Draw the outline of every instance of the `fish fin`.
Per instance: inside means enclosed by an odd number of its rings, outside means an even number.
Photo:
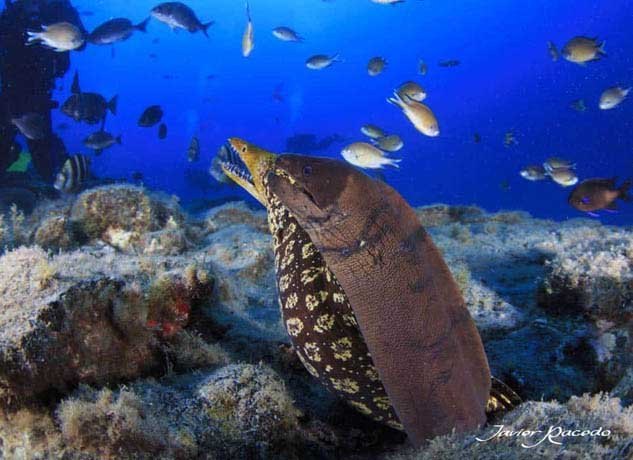
[[[72,84],[71,89],[71,93],[74,94],[80,94],[81,92],[79,81],[79,77],[77,69],[74,75]]]
[[[117,136],[115,140],[116,140],[117,144],[121,145],[122,143],[122,135],[118,135],[120,136]]]
[[[114,116],[115,114],[116,116],[118,100],[118,95],[115,95],[108,103],[108,108]]]
[[[149,21],[150,21],[150,17],[149,17],[145,19],[145,20],[138,24],[133,27],[139,31],[146,32],[146,28]]]
[[[589,211],[585,213],[592,217],[597,218],[601,217],[600,216],[600,215],[594,212],[592,212]]]
[[[485,411],[487,415],[495,414],[501,412],[506,412],[511,410],[521,404],[522,400],[514,390],[500,380],[491,375],[491,388]]]
[[[628,96],[628,95],[633,88],[633,87],[628,87],[630,88],[622,89],[622,93],[624,97]]]
[[[205,36],[208,37],[209,37],[208,32],[208,28],[215,24],[215,21],[211,21],[205,24],[202,24],[201,29]]]
[[[337,53],[333,55],[331,59],[333,63],[334,62],[338,62],[341,63],[345,61],[341,58],[340,57],[340,53]]]
[[[629,179],[630,180],[625,180],[618,190],[619,190],[619,198],[625,201],[629,202],[633,201],[633,200],[630,194],[629,195],[629,190],[633,184],[633,182]]]
[[[249,22],[252,22],[251,17],[250,11],[250,7],[248,1],[246,3],[246,12],[247,18]]]

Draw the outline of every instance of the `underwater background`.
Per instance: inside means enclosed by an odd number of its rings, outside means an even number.
[[[347,144],[364,139],[358,128],[370,122],[401,136],[405,147],[394,156],[401,158],[400,169],[386,168],[383,177],[414,205],[434,203],[476,204],[488,210],[523,209],[538,217],[563,219],[582,215],[566,203],[569,191],[550,181],[530,182],[519,177],[519,169],[528,164],[539,164],[550,156],[561,156],[576,163],[579,178],[619,176],[621,180],[633,175],[633,105],[626,101],[612,111],[598,110],[598,97],[607,86],[631,86],[633,35],[628,30],[633,4],[627,1],[595,2],[589,0],[516,2],[498,1],[409,1],[393,6],[360,1],[272,0],[250,2],[256,46],[248,60],[239,51],[245,20],[244,4],[232,1],[188,2],[202,21],[216,20],[208,35],[173,32],[163,24],[151,19],[146,34],[137,32],[130,40],[110,46],[89,46],[82,52],[71,52],[71,67],[54,95],[61,103],[69,94],[74,71],[78,69],[82,88],[110,97],[119,94],[118,114],[107,118],[106,129],[115,135],[122,134],[123,144],[114,146],[93,162],[92,172],[100,177],[129,178],[132,172],[141,171],[147,186],[179,195],[185,203],[198,199],[220,200],[226,197],[250,198],[240,188],[218,184],[206,173],[212,157],[228,136],[239,136],[275,152],[285,152],[288,137],[309,132],[318,139],[339,135],[327,149],[310,153],[340,158],[340,150]],[[386,99],[398,85],[410,79],[420,83],[429,94],[425,102],[434,110],[442,131],[438,138],[423,137]],[[147,17],[154,1],[74,2],[88,31],[112,17],[127,17],[137,24]],[[606,57],[582,66],[561,59],[552,63],[545,43],[550,39],[559,49],[576,34],[606,39]],[[70,153],[87,152],[81,142],[95,127],[70,122],[58,109],[53,111],[53,127],[65,121],[71,126],[61,134]],[[151,104],[161,104],[169,131],[166,140],[159,140],[155,131],[135,125],[143,109]],[[319,72],[305,68],[305,59],[317,53],[339,54],[343,61]],[[280,24],[292,26],[306,40],[301,43],[280,42],[270,32]],[[201,161],[188,164],[185,151],[193,134],[201,139]],[[372,56],[382,56],[389,62],[383,74],[369,77],[365,65]],[[605,223],[633,223],[630,207],[623,203],[620,213],[600,217]],[[586,100],[587,110],[581,113],[569,107],[571,101],[582,98]],[[512,130],[518,143],[507,148],[503,146],[504,133]],[[439,60],[459,59],[460,65],[449,68],[438,67]],[[418,74],[418,61],[425,60],[429,72],[424,76]],[[474,133],[480,133],[481,143],[473,142]]]

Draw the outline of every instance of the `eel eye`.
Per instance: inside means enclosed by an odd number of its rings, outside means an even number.
[[[245,147],[244,145],[241,149],[242,154],[243,153],[246,153],[247,149],[246,145]]]
[[[308,165],[303,167],[303,175],[307,177],[311,175],[312,171],[312,167]]]

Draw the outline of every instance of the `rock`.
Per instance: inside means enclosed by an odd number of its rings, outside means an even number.
[[[254,228],[262,232],[267,232],[268,228],[266,214],[265,210],[254,211],[248,207],[247,203],[241,202],[231,202],[212,209],[207,212],[204,218],[206,228],[210,232],[215,232],[232,225],[237,224],[243,224]]]
[[[39,225],[36,230],[34,235],[33,242],[45,249],[49,249],[55,251],[71,249],[80,245],[81,241],[81,236],[74,231],[73,226],[69,220],[65,215],[56,215],[45,218]]]
[[[75,455],[87,454],[92,458],[99,456],[131,458],[191,458],[200,455],[209,455],[214,458],[292,458],[301,454],[296,445],[299,412],[294,406],[283,384],[272,370],[260,365],[230,365],[192,379],[178,379],[171,385],[148,381],[140,382],[116,392],[107,389],[99,391],[84,387],[70,398],[62,402],[57,411],[62,437]]]
[[[551,260],[548,265],[548,274],[539,290],[539,305],[555,313],[584,314],[596,320],[601,319],[619,322],[627,322],[633,320],[633,236],[625,239],[580,240],[574,246],[566,247],[564,251]]]
[[[134,279],[113,278],[96,273],[99,267],[86,263],[89,259],[67,254],[51,259],[40,248],[22,248],[9,252],[0,258],[0,405],[18,404],[54,391],[63,394],[79,383],[103,384],[136,378],[153,372],[163,363],[163,342],[171,339],[188,324],[190,312],[210,297],[214,280],[206,272],[193,267],[165,274],[148,284],[138,273]]]
[[[502,425],[505,430],[532,432],[522,435],[495,437],[488,441],[478,442],[477,438],[485,440],[492,437],[499,429],[498,427],[486,427],[473,433],[443,436],[433,440],[426,446],[416,451],[407,451],[386,457],[390,460],[433,460],[439,458],[510,458],[518,460],[531,460],[535,458],[590,458],[594,459],[619,458],[630,458],[633,434],[633,407],[622,407],[620,400],[603,394],[587,395],[571,397],[564,405],[557,402],[531,401],[523,404],[494,424]],[[565,434],[562,430],[579,430],[578,435]],[[540,443],[550,429],[555,430]],[[522,443],[529,446],[538,445],[531,448],[521,447]]]
[[[138,246],[143,247],[142,240],[145,234],[179,227],[185,219],[175,204],[152,197],[142,188],[126,185],[108,185],[87,190],[78,196],[71,210],[71,219],[83,233],[92,239],[100,239],[123,251],[133,251]],[[179,252],[171,247],[163,248],[164,253]]]

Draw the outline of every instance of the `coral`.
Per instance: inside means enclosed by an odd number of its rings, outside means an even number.
[[[26,241],[26,238],[24,230],[24,225],[25,217],[23,211],[18,208],[16,204],[13,204],[10,208],[10,217],[12,234],[14,242],[16,246],[21,244]]]
[[[527,460],[539,458],[627,458],[632,453],[633,421],[633,407],[623,408],[619,399],[602,394],[571,397],[565,405],[555,402],[527,402],[506,415],[502,420],[496,421],[494,425],[503,425],[503,429],[517,432],[523,429],[523,435],[492,437],[500,429],[495,426],[488,426],[473,433],[448,435],[432,439],[429,444],[416,451],[406,451],[386,457],[391,460],[417,460],[473,458],[489,458]],[[578,436],[564,435],[562,430],[577,430]],[[529,446],[540,443],[534,447],[526,448],[521,446],[522,443]],[[484,440],[493,437],[490,441],[479,442],[476,438]],[[585,430],[585,436],[578,435]],[[549,431],[550,436],[545,438]]]

